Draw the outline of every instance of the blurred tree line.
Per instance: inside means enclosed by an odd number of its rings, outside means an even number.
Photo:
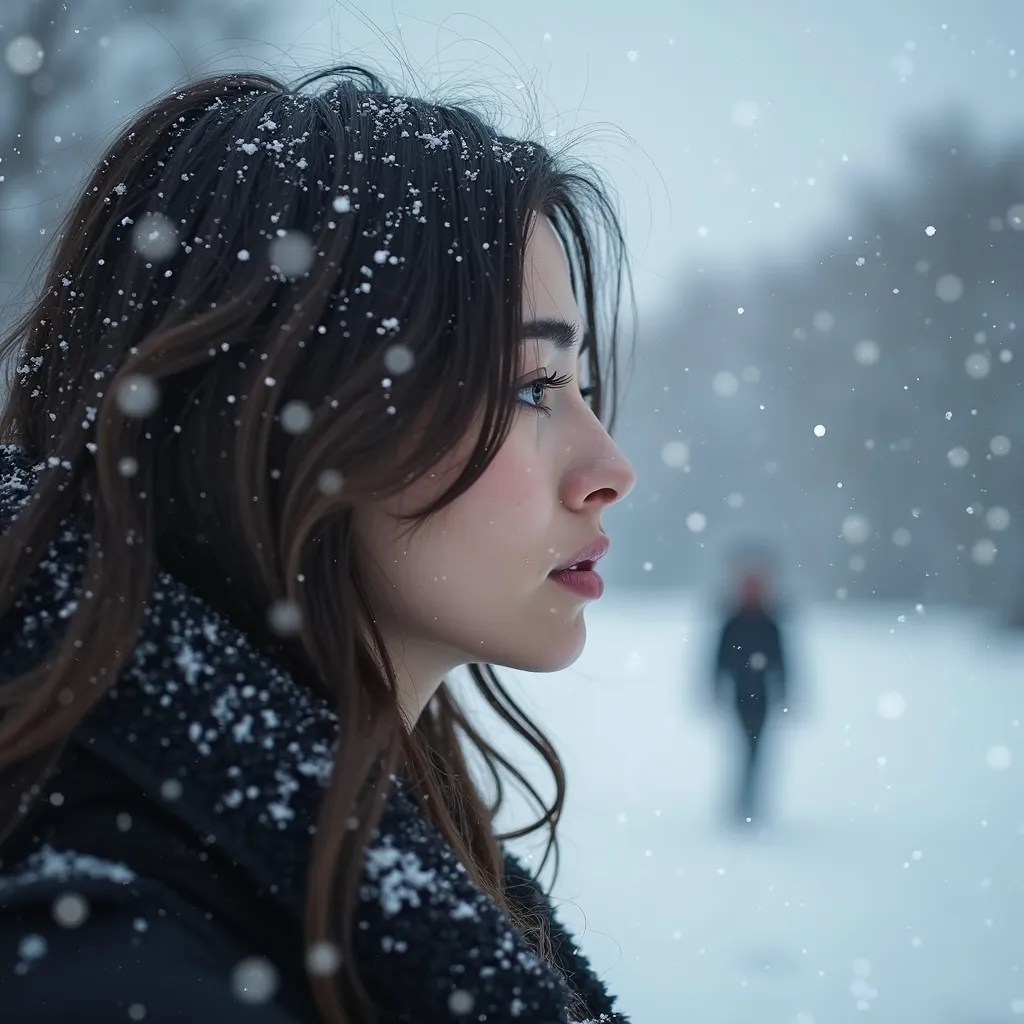
[[[78,190],[117,128],[140,107],[181,80],[242,63],[239,46],[259,38],[271,11],[267,0],[74,0],[2,0],[0,7],[0,329],[17,316],[37,282],[38,261]]]
[[[623,413],[621,434],[642,481],[631,499],[620,574],[633,584],[676,587],[713,578],[724,542],[740,534],[774,539],[795,568],[805,591],[818,597],[964,603],[999,608],[1024,621],[1024,518],[1022,362],[1018,341],[1024,334],[1024,135],[989,145],[975,137],[968,117],[954,112],[901,133],[900,170],[859,183],[847,206],[848,229],[809,245],[803,258],[742,273],[698,273],[675,303],[641,326],[641,367]]]

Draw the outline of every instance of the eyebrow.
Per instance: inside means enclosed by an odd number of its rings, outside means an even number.
[[[570,351],[575,348],[579,340],[580,329],[574,324],[568,321],[560,319],[541,319],[524,322],[522,326],[522,340],[530,339],[551,341],[559,351]]]

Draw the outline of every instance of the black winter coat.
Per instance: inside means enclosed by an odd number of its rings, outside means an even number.
[[[154,586],[134,654],[115,686],[85,718],[63,754],[57,771],[0,853],[0,1019],[27,1024],[118,1021],[289,1024],[319,1020],[307,991],[306,958],[301,929],[307,861],[337,732],[335,713],[181,583],[162,573]],[[551,914],[550,905],[521,865],[508,857],[508,897],[549,916],[557,972],[534,954],[500,909],[469,878],[464,868],[397,778],[365,857],[354,939],[358,967],[385,1024],[560,1024],[567,1020],[567,978],[593,1020],[625,1024],[600,981]],[[0,624],[0,680],[27,670],[49,649],[76,600],[84,548],[82,532],[69,525],[51,545],[24,595]],[[31,491],[36,475],[16,448],[0,448],[0,528],[6,528]]]
[[[775,618],[765,609],[750,609],[738,608],[729,615],[722,628],[716,654],[714,684],[717,692],[721,694],[724,680],[731,681],[733,699],[740,708],[746,704],[761,704],[766,711],[769,704],[784,704],[787,699],[787,674],[780,628]]]

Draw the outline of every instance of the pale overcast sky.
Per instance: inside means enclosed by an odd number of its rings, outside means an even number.
[[[331,0],[290,0],[273,39],[300,67],[346,57],[386,60],[386,48],[358,12],[394,39],[400,24],[402,44],[414,66],[472,98],[478,82],[524,106],[516,81],[526,80],[550,131],[590,125],[606,126],[583,144],[610,172],[626,209],[641,305],[656,305],[687,265],[709,259],[763,258],[766,253],[787,251],[819,223],[826,231],[843,199],[844,185],[852,176],[895,168],[899,127],[956,102],[966,106],[985,135],[1024,129],[1024,5],[1013,0],[977,0],[971,5],[930,0],[773,0],[718,0],[706,2],[575,0],[476,0],[470,9],[444,0],[342,6]]]

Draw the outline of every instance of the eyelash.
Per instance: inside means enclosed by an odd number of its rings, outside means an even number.
[[[517,390],[517,395],[523,392],[541,386],[545,391],[563,388],[572,382],[574,378],[574,374],[564,374],[562,375],[549,375],[535,379],[525,384]],[[551,416],[551,409],[545,406],[532,404],[527,402],[521,402],[521,404],[547,416]],[[596,389],[592,387],[580,388],[580,393],[585,400],[591,398],[595,393]]]

